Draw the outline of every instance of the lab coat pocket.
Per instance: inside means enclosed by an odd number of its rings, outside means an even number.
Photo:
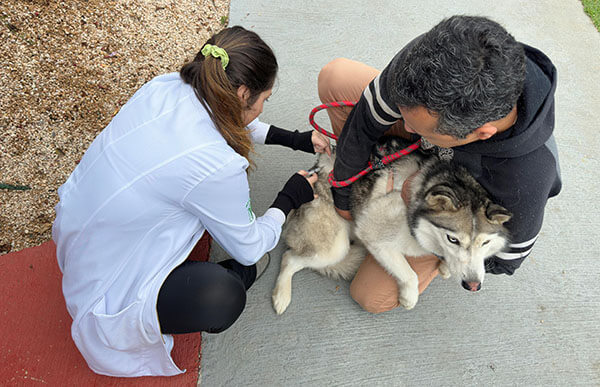
[[[134,302],[115,314],[105,314],[106,309],[104,299],[102,299],[93,309],[92,311],[99,339],[107,346],[114,349],[122,351],[129,351],[141,348],[150,342],[142,323],[142,302],[138,301]]]

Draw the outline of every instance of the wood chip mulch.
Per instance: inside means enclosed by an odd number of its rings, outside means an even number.
[[[178,70],[184,63],[192,58],[207,38],[227,25],[229,6],[228,0],[185,0],[177,1],[155,0],[74,0],[68,1],[10,0],[0,2],[0,54],[3,64],[0,71],[0,254],[35,246],[51,239],[51,226],[55,216],[54,207],[58,200],[57,189],[68,177],[93,139],[108,123],[118,110],[139,87],[157,75]]]

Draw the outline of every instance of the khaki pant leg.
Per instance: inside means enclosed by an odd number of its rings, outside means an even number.
[[[363,63],[344,58],[337,58],[325,65],[320,72],[318,78],[318,91],[319,97],[322,103],[327,103],[346,100],[351,102],[358,101],[367,85],[380,73],[380,71]],[[326,109],[329,116],[333,132],[337,137],[341,132],[345,122],[352,108],[350,107],[336,107]],[[395,135],[408,138],[408,134],[403,130],[403,122],[399,121],[398,123],[393,125],[391,129],[384,134]]]
[[[398,299],[398,295],[399,291],[397,281],[369,254],[360,267],[350,286],[350,292],[353,299],[365,310],[372,313],[379,313],[391,310],[399,306]],[[419,282],[419,293],[421,294],[438,274],[439,259],[433,255],[413,258],[413,257],[406,258],[409,264],[417,274]]]
[[[326,103],[346,100],[353,102],[358,100],[366,86],[379,74],[378,70],[363,63],[344,58],[337,58],[325,65],[320,72],[318,78],[318,89],[319,97],[322,103]],[[341,133],[343,126],[351,110],[351,107],[328,108],[326,111],[329,116],[334,134],[337,136]]]

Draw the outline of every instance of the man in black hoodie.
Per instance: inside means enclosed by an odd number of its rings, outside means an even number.
[[[319,76],[319,94],[323,102],[360,98],[356,106],[350,111],[328,109],[334,131],[340,133],[334,170],[335,180],[345,180],[365,168],[373,145],[383,133],[423,139],[421,148],[464,165],[496,202],[514,214],[505,225],[512,235],[507,251],[486,260],[487,273],[512,275],[530,253],[540,231],[547,199],[558,194],[561,185],[557,151],[552,133],[554,128],[554,94],[556,86],[556,69],[548,58],[538,50],[518,42],[499,24],[483,17],[455,16],[444,20],[428,32],[416,38],[397,54],[381,73],[363,64],[345,59],[338,59],[325,66]],[[359,270],[351,286],[351,295],[364,308],[372,312],[382,312],[398,306],[396,281],[369,256]],[[408,259],[420,278],[419,290],[423,291],[437,273],[437,259],[433,256]],[[342,217],[349,218],[349,188],[332,188],[336,208]]]

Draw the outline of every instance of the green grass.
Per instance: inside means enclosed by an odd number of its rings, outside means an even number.
[[[582,0],[583,6],[584,6],[584,10],[588,15],[598,30],[600,31],[600,0]]]

